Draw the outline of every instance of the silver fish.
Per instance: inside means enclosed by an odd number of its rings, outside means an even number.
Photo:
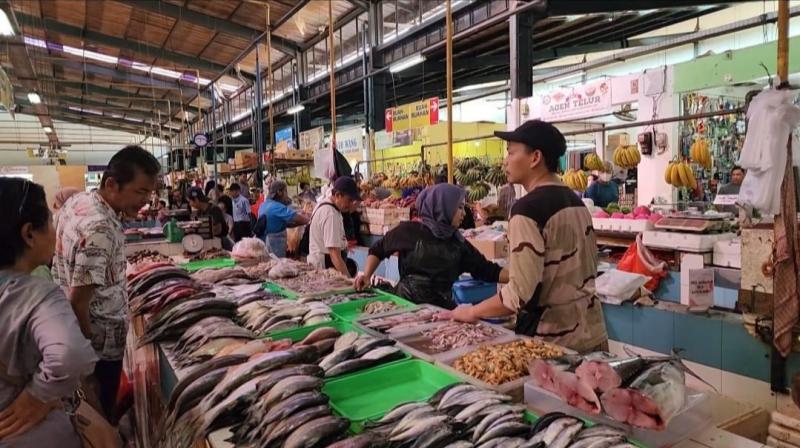
[[[381,424],[389,424],[398,421],[411,411],[422,408],[426,408],[433,412],[433,408],[425,402],[409,402],[407,403],[402,403],[396,406],[388,412],[379,420],[374,423]]]
[[[326,416],[307,422],[295,430],[287,439],[282,448],[310,448],[317,445],[321,441],[329,439],[333,439],[343,434],[349,425],[348,420],[338,417]]]
[[[327,446],[327,448],[368,448],[380,445],[380,439],[379,435],[370,432],[366,432],[361,434],[344,439]]]
[[[304,319],[304,324],[306,325],[315,325],[327,322],[331,322],[333,320],[328,313],[324,315],[316,315],[312,317]]]
[[[334,366],[346,360],[351,358],[354,352],[354,347],[350,346],[346,346],[338,350],[334,344],[334,352],[326,356],[319,361],[318,365],[326,371],[330,370]]]
[[[490,440],[500,437],[510,437],[519,436],[526,434],[530,431],[530,426],[521,422],[508,421],[491,427],[475,442],[480,445]]]
[[[483,390],[476,386],[469,384],[462,383],[460,384],[455,384],[444,393],[438,401],[436,401],[438,407],[446,404],[456,397],[469,392],[479,391]]]
[[[271,388],[267,395],[260,399],[260,405],[269,408],[278,402],[296,393],[309,391],[322,388],[323,383],[322,379],[314,376],[303,375],[292,376],[282,379]]]
[[[333,338],[338,338],[342,334],[335,328],[327,326],[323,326],[312,331],[301,341],[297,344],[308,345],[323,340]]]
[[[383,346],[374,349],[364,354],[359,359],[380,361],[389,358],[402,356],[402,351],[396,347],[392,346]]]
[[[504,402],[511,401],[511,397],[497,392],[484,390],[479,390],[477,391],[465,393],[447,401],[439,404],[438,409],[443,411],[459,406],[467,406],[477,401],[485,399],[496,399]]]
[[[303,392],[291,396],[272,407],[263,419],[263,423],[267,424],[284,419],[290,415],[300,410],[319,405],[324,404],[328,402],[328,397],[322,394],[318,391],[314,390],[315,391]]]
[[[549,447],[556,437],[568,427],[579,422],[579,420],[573,417],[561,417],[552,422],[545,428],[537,433],[529,440],[529,444],[534,444],[539,442],[543,442]]]
[[[502,417],[511,414],[511,410],[502,410],[493,412],[485,416],[474,428],[472,440],[474,444],[492,425]]]
[[[567,448],[571,443],[575,436],[582,430],[584,425],[583,422],[579,422],[565,428],[562,432],[561,431],[551,444],[547,444],[548,448]]]
[[[449,417],[445,415],[431,415],[426,417],[415,420],[413,424],[406,430],[390,437],[390,441],[394,442],[405,441],[417,438],[424,433],[437,427],[444,426],[449,419]]]
[[[359,337],[359,333],[354,331],[350,331],[341,335],[334,346],[334,350],[337,351],[347,347],[351,347],[356,341]]]
[[[331,414],[330,407],[326,404],[315,406],[301,410],[282,420],[272,425],[268,425],[268,427],[261,438],[263,442],[263,446],[269,446],[284,439],[295,430],[304,424],[312,420],[322,417],[327,416]]]
[[[325,374],[326,378],[330,378],[351,372],[361,370],[374,365],[377,361],[370,359],[361,358],[359,359],[352,359],[344,361],[328,369]]]
[[[583,429],[576,437],[575,440],[581,440],[585,438],[589,438],[601,436],[615,436],[626,437],[626,434],[623,430],[610,426],[598,424],[598,425]]]
[[[493,439],[476,446],[479,448],[518,448],[526,443],[525,439],[520,438],[506,437],[498,437],[500,438]]]
[[[500,403],[500,400],[491,398],[489,399],[481,400],[474,403],[468,406],[458,413],[454,418],[454,420],[460,422],[465,421],[479,411],[491,405]]]
[[[585,438],[573,441],[569,448],[607,448],[625,442],[625,437],[621,436],[595,436],[593,437]]]

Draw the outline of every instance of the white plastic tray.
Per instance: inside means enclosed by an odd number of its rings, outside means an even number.
[[[651,448],[666,448],[673,447],[694,435],[707,429],[712,424],[711,403],[706,393],[687,390],[687,401],[685,407],[670,420],[665,430],[659,431],[632,427],[626,424],[619,422],[604,414],[593,414],[580,410],[569,405],[556,395],[538,387],[529,381],[524,384],[524,399],[529,409],[540,415],[551,412],[562,412],[596,422],[625,430],[629,438],[642,443]]]

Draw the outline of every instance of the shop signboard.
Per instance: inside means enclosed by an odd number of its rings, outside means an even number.
[[[324,141],[324,127],[318,127],[316,128],[299,133],[300,146],[299,150],[311,150],[315,151],[322,149]]]
[[[336,135],[336,147],[342,154],[347,156],[361,154],[364,148],[364,140],[363,131],[361,127],[338,132]]]
[[[608,78],[589,83],[555,90],[541,96],[541,118],[545,121],[562,121],[592,117],[611,113],[611,84]]]
[[[715,283],[714,281],[715,269],[694,269],[688,271],[689,275],[689,305],[693,307],[709,307],[713,305],[714,301],[714,291]]]
[[[401,131],[419,128],[430,125],[438,124],[439,120],[439,98],[435,97],[416,102],[402,105],[392,108],[387,108],[385,112],[385,128],[387,132]]]

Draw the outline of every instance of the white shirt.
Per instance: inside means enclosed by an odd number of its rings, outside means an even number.
[[[250,222],[250,205],[249,200],[240,194],[237,198],[232,198],[233,206],[233,218],[234,222]]]
[[[347,242],[342,215],[336,207],[332,205],[330,199],[327,200],[317,205],[311,220],[309,231],[309,254],[307,258],[307,262],[316,268],[321,269],[325,268],[324,260],[329,248],[337,248],[343,250],[347,248]]]

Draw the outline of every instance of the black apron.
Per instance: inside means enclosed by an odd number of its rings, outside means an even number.
[[[462,271],[461,264],[461,249],[454,240],[449,240],[425,241],[418,241],[413,250],[401,255],[399,262],[401,278],[395,289],[396,294],[418,304],[431,304],[447,309],[453,309],[456,305],[452,297],[452,288],[454,281],[458,279]]]

